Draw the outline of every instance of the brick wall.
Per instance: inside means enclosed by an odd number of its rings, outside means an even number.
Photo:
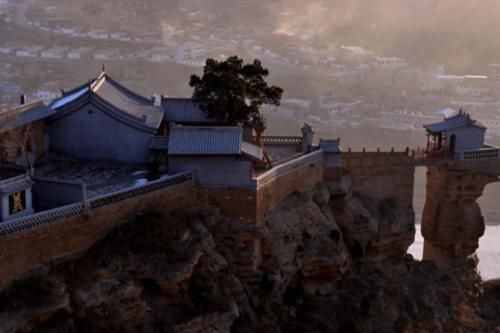
[[[334,181],[340,181],[343,175],[342,168],[337,167],[333,168],[329,168],[325,167],[324,172],[324,180],[333,182]]]
[[[247,188],[234,188],[229,187],[225,188],[201,188],[198,190],[202,198],[204,198],[210,202],[215,204],[220,208],[222,213],[227,216],[237,218],[250,223],[254,223],[257,218],[256,212],[257,202],[257,194],[256,190]]]
[[[132,198],[93,210],[89,215],[76,217],[0,237],[0,281],[0,285],[4,285],[31,269],[54,260],[63,259],[80,254],[87,250],[98,240],[104,236],[113,228],[128,221],[143,209],[155,209],[163,212],[192,205],[196,199],[196,192],[192,184],[181,184]]]
[[[361,194],[381,200],[391,198],[396,200],[401,207],[412,207],[413,198],[414,178],[415,167],[413,158],[405,152],[366,152],[342,153],[342,168],[351,176],[352,184],[352,190]]]
[[[309,190],[317,184],[323,181],[324,173],[324,164],[322,158],[309,164],[302,166],[283,175],[278,176],[258,189],[228,187],[226,188],[203,188],[199,189],[199,193],[208,200],[219,206],[223,214],[243,220],[252,223],[260,220],[267,212],[273,208],[288,195],[296,191],[303,192]],[[339,171],[332,171],[334,173]]]
[[[104,236],[112,229],[128,221],[143,209],[154,209],[165,212],[174,209],[186,207],[198,203],[211,202],[217,204],[225,215],[238,218],[245,222],[256,223],[271,209],[292,192],[309,190],[317,184],[323,181],[324,171],[323,159],[319,158],[281,175],[268,182],[257,190],[252,188],[197,188],[191,184],[186,184],[169,187],[94,209],[84,216],[79,216],[6,235],[0,237],[0,286],[4,285],[30,270],[53,261],[66,259],[83,253]]]

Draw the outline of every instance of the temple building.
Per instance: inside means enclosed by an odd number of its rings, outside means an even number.
[[[68,92],[64,92],[62,97],[53,101],[50,105],[57,113],[48,119],[47,124],[50,129],[50,151],[65,153],[82,160],[108,160],[121,163],[148,164],[151,158],[150,146],[152,139],[160,130],[164,114],[163,110],[152,101],[129,90],[114,80],[104,72],[95,79]]]
[[[456,114],[446,118],[442,121],[424,126],[427,132],[427,153],[432,157],[445,156],[449,156],[461,151],[478,150],[484,147],[486,127],[475,120],[471,119],[470,115],[461,110]]]
[[[314,145],[314,131],[308,124],[304,125],[301,136],[262,136],[263,130],[259,131],[250,126],[224,126],[208,116],[195,101],[189,98],[174,98],[162,96],[160,101],[138,95],[114,80],[104,70],[98,77],[69,91],[62,91],[62,95],[46,105],[39,101],[27,103],[26,98],[21,96],[21,104],[0,112],[0,221],[15,220],[24,216],[82,202],[108,194],[130,189],[179,174],[190,173],[196,185],[207,188],[240,189],[255,189],[263,186],[278,175],[295,169],[296,165],[314,165],[301,157],[311,154],[319,159],[315,152],[321,150],[321,159],[329,169],[340,168],[340,155],[339,140],[321,140],[320,146]],[[281,166],[279,170],[274,173],[273,169]]]
[[[176,173],[187,171],[193,171],[196,176],[196,182],[201,185],[210,186],[218,185],[231,186],[251,186],[256,165],[263,162],[263,149],[243,140],[243,130],[239,127],[190,127],[178,126],[171,129],[168,148],[168,154],[169,172]]]

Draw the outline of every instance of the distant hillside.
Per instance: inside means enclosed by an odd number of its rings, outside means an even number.
[[[479,63],[491,63],[500,62],[500,43],[496,37],[499,26],[500,1],[494,0],[379,0],[375,1],[359,0],[331,0],[315,1],[293,0],[206,0],[201,2],[194,0],[151,0],[146,2],[135,0],[96,1],[64,0],[38,0],[30,11],[30,17],[49,16],[80,26],[129,32],[160,32],[169,38],[187,38],[192,32],[219,33],[225,30],[229,35],[238,36],[245,33],[261,38],[265,44],[280,45],[290,40],[319,47],[327,45],[357,45],[381,55],[400,55],[420,65],[434,65],[440,63],[447,63],[458,68],[473,68]]]

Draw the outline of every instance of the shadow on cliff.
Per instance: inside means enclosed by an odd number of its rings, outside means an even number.
[[[415,234],[412,207],[403,208],[392,198],[378,200],[355,193],[339,191],[338,184],[325,182],[304,193],[293,193],[266,215],[262,224],[254,225],[224,217],[215,206],[202,206],[174,212],[166,216],[153,212],[139,214],[133,221],[113,230],[88,251],[69,261],[49,264],[31,273],[2,291],[0,295],[0,326],[3,332],[177,332],[181,333],[308,332],[457,332],[493,332],[494,321],[490,320],[498,311],[498,286],[486,287],[487,295],[481,298],[481,281],[463,272],[470,272],[475,263],[466,261],[452,270],[441,270],[432,264],[416,262],[405,253]],[[255,246],[255,252],[248,253],[249,246]]]

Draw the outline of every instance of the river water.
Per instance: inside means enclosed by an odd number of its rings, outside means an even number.
[[[500,278],[500,187],[500,183],[487,185],[483,196],[478,200],[487,225],[485,234],[480,240],[480,246],[478,251],[479,261],[479,269],[484,280],[487,280]],[[425,168],[419,167],[416,171],[415,178],[414,201],[414,206],[416,215],[417,231],[414,244],[410,247],[409,252],[417,259],[421,259],[423,250],[423,239],[420,232],[420,228],[421,216],[425,200]]]

